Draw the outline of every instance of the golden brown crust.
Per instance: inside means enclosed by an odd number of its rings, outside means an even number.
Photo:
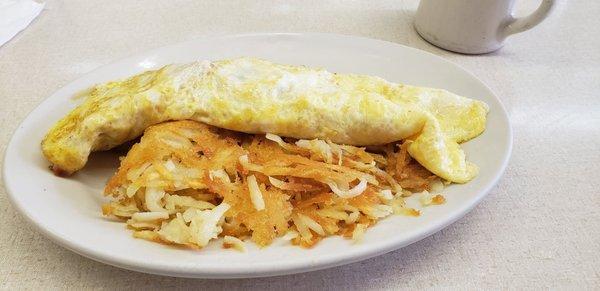
[[[389,145],[385,148],[388,164],[386,171],[390,174],[397,180],[402,188],[408,189],[416,192],[420,192],[426,190],[431,190],[430,183],[437,177],[414,160],[408,153],[409,142],[405,142],[397,145]]]
[[[66,177],[71,175],[73,173],[63,169],[56,165],[50,165],[49,167],[53,174],[60,177]]]
[[[148,128],[138,143],[132,146],[129,152],[121,162],[119,169],[106,185],[105,194],[116,198],[120,203],[102,207],[106,215],[116,215],[113,207],[129,207],[135,211],[150,211],[144,187],[160,187],[169,195],[187,197],[217,205],[225,203],[231,207],[226,212],[221,235],[248,238],[260,246],[267,246],[276,238],[292,230],[302,234],[291,242],[304,247],[311,247],[326,236],[334,235],[353,236],[357,223],[363,227],[373,225],[386,214],[378,214],[378,208],[392,206],[380,194],[381,189],[393,188],[385,178],[372,175],[371,168],[376,167],[387,172],[401,184],[412,190],[420,191],[430,189],[430,183],[436,177],[421,166],[406,153],[406,145],[392,144],[379,148],[379,153],[370,152],[363,148],[329,144],[334,149],[343,149],[344,155],[335,154],[328,164],[322,153],[296,145],[292,139],[281,145],[260,135],[243,134],[213,127],[193,121],[178,121],[159,124]],[[347,182],[349,187],[355,187],[361,179],[370,180],[366,188],[359,196],[343,198],[333,192],[326,181]],[[257,210],[248,186],[249,175],[255,176],[265,205],[265,210]],[[168,239],[138,229],[136,237],[168,243]],[[173,176],[175,170],[168,167],[195,171],[193,176],[185,178]],[[125,198],[125,189],[138,182],[139,187],[131,198]],[[419,215],[417,210],[405,209],[403,213],[410,215]],[[432,198],[432,204],[444,203],[441,196]],[[306,228],[306,223],[317,223],[320,228]],[[247,164],[240,162],[244,156],[248,158]],[[161,224],[150,224],[149,227],[159,227]],[[216,171],[222,171],[218,178]],[[406,193],[398,193],[398,198]],[[168,220],[174,217],[172,212]]]

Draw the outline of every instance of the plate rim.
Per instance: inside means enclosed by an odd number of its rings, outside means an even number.
[[[511,157],[513,145],[513,131],[508,114],[501,100],[485,83],[463,67],[442,57],[429,52],[401,44],[379,39],[353,35],[330,33],[298,33],[276,32],[260,32],[256,33],[229,34],[205,36],[139,51],[111,61],[85,73],[81,74],[55,90],[30,111],[13,132],[5,150],[2,171],[3,180],[9,201],[26,220],[32,226],[40,233],[55,243],[78,254],[96,261],[125,269],[159,275],[195,278],[242,278],[265,277],[314,271],[357,262],[387,253],[401,248],[423,239],[445,228],[467,214],[487,196],[492,188],[496,186],[505,171]],[[23,124],[58,91],[89,74],[108,66],[144,54],[151,54],[167,47],[188,45],[198,42],[221,39],[263,37],[268,36],[320,37],[372,42],[391,47],[395,46],[401,49],[414,51],[455,67],[482,85],[497,102],[500,115],[506,121],[506,142],[501,164],[492,175],[494,179],[484,185],[475,198],[461,205],[449,213],[449,218],[435,223],[431,223],[415,232],[412,238],[400,243],[390,240],[378,247],[365,248],[358,252],[349,252],[344,255],[332,256],[315,264],[308,263],[303,261],[289,263],[282,267],[277,267],[272,264],[254,265],[243,268],[207,269],[200,272],[196,270],[182,269],[165,269],[147,262],[141,263],[116,256],[106,255],[99,252],[92,246],[83,246],[64,238],[56,233],[44,228],[33,219],[26,210],[16,199],[16,191],[9,182],[9,172],[7,160],[8,154],[13,151],[16,136]]]

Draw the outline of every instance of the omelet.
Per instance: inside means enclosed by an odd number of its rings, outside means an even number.
[[[259,59],[246,57],[212,62],[206,61],[168,65],[158,70],[145,72],[129,78],[97,85],[81,93],[84,99],[83,103],[52,127],[42,142],[42,150],[56,174],[70,175],[84,166],[91,151],[107,150],[140,136],[148,126],[170,120],[193,120],[226,129],[248,133],[268,133],[301,139],[324,139],[335,143],[359,146],[379,145],[401,140],[409,140],[408,153],[423,166],[436,175],[452,182],[465,183],[478,174],[477,166],[467,161],[459,143],[472,139],[484,131],[488,106],[483,102],[463,97],[441,89],[425,88],[393,83],[374,76],[332,73],[322,69],[279,64]]]

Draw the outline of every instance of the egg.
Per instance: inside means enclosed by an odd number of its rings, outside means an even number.
[[[83,92],[84,101],[50,130],[42,143],[42,151],[57,173],[71,174],[84,166],[91,151],[106,150],[140,136],[148,126],[168,120],[195,120],[219,127],[249,133],[268,133],[302,139],[325,139],[339,144],[362,145],[378,145],[405,139],[412,141],[408,149],[411,156],[433,173],[449,181],[465,183],[477,175],[477,166],[465,160],[465,155],[459,144],[477,136],[484,130],[488,106],[483,102],[463,97],[441,89],[426,88],[394,83],[375,76],[332,73],[322,69],[278,64],[255,58],[238,58],[211,62],[206,61],[169,65],[158,70],[145,72],[127,79],[97,85]]]

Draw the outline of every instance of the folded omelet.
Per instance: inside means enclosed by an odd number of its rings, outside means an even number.
[[[465,160],[465,154],[458,144],[479,135],[485,128],[488,106],[483,102],[462,97],[441,89],[424,88],[392,83],[374,76],[331,73],[322,69],[278,64],[254,58],[238,58],[230,60],[168,65],[156,71],[148,71],[130,78],[98,85],[82,93],[86,100],[55,125],[42,142],[43,153],[52,164],[55,173],[68,175],[83,168],[91,151],[107,150],[140,136],[148,126],[169,120],[194,120],[227,129],[249,133],[269,133],[302,139],[327,139],[335,143],[355,145],[377,145],[405,139],[411,142],[408,148],[409,154],[428,170],[449,181],[464,183],[473,178],[478,171],[475,165]]]

